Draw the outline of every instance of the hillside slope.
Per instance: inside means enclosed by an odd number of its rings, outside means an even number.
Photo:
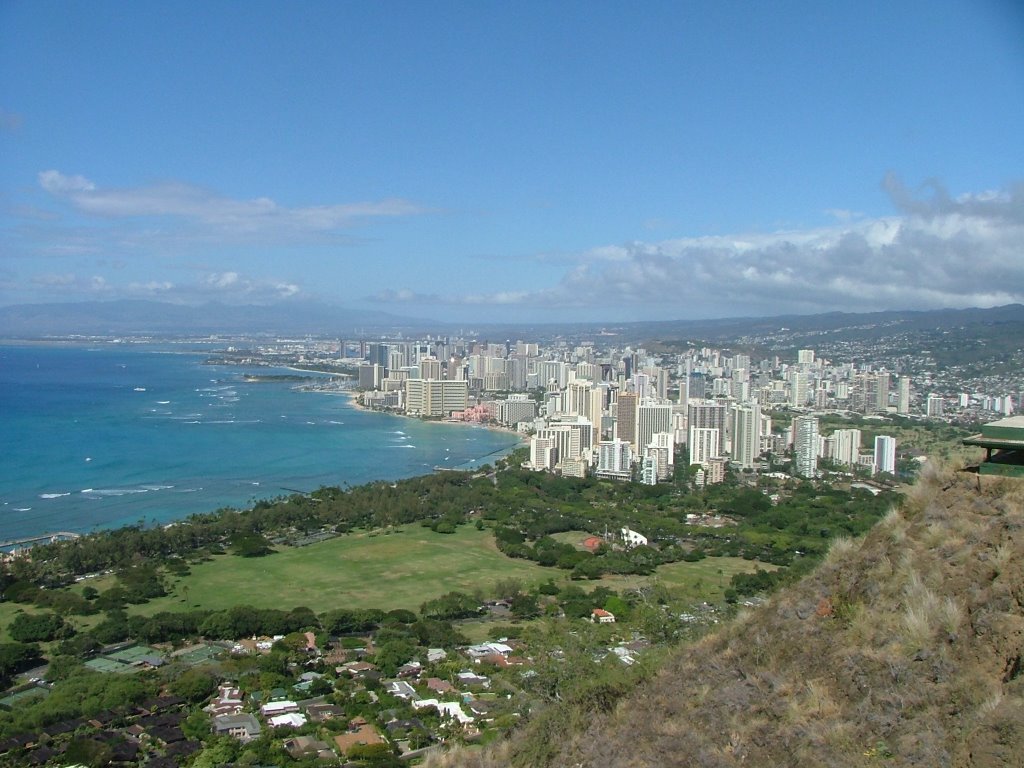
[[[551,765],[608,768],[766,766],[1024,766],[1024,482],[986,480],[979,491],[978,477],[962,473],[922,479],[901,511],[893,511],[861,542],[840,541],[815,573],[695,646],[681,650],[653,679],[565,742]],[[515,741],[498,752],[454,759],[449,765],[498,765],[518,762]]]

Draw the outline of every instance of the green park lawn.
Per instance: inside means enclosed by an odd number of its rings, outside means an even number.
[[[729,588],[731,577],[738,573],[750,573],[759,568],[763,570],[774,570],[778,567],[771,564],[747,560],[737,557],[709,557],[696,562],[677,562],[660,566],[653,576],[624,575],[626,576],[605,576],[600,583],[620,593],[645,586],[653,581],[666,588],[676,600],[706,601],[712,603],[723,602],[725,590]]]
[[[552,571],[525,560],[507,558],[496,549],[492,533],[461,525],[454,534],[439,534],[416,524],[384,532],[352,534],[299,548],[284,547],[270,556],[251,558],[223,555],[192,566],[190,576],[175,582],[172,596],[157,599],[135,609],[144,614],[185,608],[224,609],[237,605],[288,609],[303,605],[317,612],[338,608],[418,609],[423,602],[454,590],[472,592],[478,588],[486,592],[499,579],[517,578],[529,586],[553,575]]]
[[[477,588],[489,596],[491,587],[499,580],[518,579],[527,587],[551,579],[560,584],[569,584],[568,571],[542,567],[527,560],[508,558],[496,549],[491,532],[461,525],[454,534],[439,534],[416,524],[393,529],[391,533],[352,534],[300,548],[285,547],[270,556],[254,558],[220,555],[191,567],[191,575],[175,581],[172,594],[129,610],[149,615],[162,611],[189,608],[224,609],[239,605],[288,609],[303,605],[317,612],[338,608],[418,609],[426,601],[453,590],[473,593]],[[719,601],[733,574],[767,566],[738,558],[710,558],[696,563],[681,562],[660,567],[655,576],[606,577],[600,581],[578,582],[586,590],[600,583],[617,590],[638,586],[654,578],[684,599]]]
[[[266,557],[246,558],[225,554],[191,566],[191,574],[170,583],[171,595],[129,608],[130,613],[149,614],[198,608],[225,609],[238,605],[287,609],[305,605],[318,613],[335,608],[419,609],[423,602],[454,590],[473,593],[477,588],[489,597],[491,588],[498,580],[519,579],[526,588],[552,579],[562,587],[570,583],[568,571],[542,567],[526,560],[508,558],[496,549],[492,533],[467,525],[458,527],[454,534],[439,534],[419,525],[409,525],[384,532],[351,534],[299,548],[285,547]],[[719,602],[733,574],[772,566],[736,558],[709,558],[695,563],[681,562],[661,566],[653,576],[607,576],[598,581],[575,582],[586,590],[601,584],[618,591],[642,587],[654,580],[668,588],[676,599]],[[34,606],[0,602],[0,641],[10,640],[5,629],[18,611],[38,612]],[[103,618],[99,615],[69,618],[79,629],[85,629]],[[113,576],[91,583],[101,590],[113,585]]]

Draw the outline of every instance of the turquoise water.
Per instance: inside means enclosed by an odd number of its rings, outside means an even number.
[[[95,347],[0,346],[0,541],[60,530],[82,532],[131,524],[160,524],[223,507],[247,507],[257,500],[329,485],[355,485],[374,480],[391,480],[431,472],[436,466],[464,468],[487,463],[519,443],[515,435],[467,426],[430,423],[356,409],[345,395],[297,391],[294,382],[244,382],[245,373],[286,373],[277,369],[204,365],[205,355],[177,345],[159,348],[109,344]]]

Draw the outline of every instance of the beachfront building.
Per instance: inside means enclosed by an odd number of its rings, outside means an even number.
[[[468,405],[468,385],[466,381],[455,381],[432,379],[406,379],[405,384],[405,411],[408,416],[431,417],[449,417],[453,411],[464,411]]]

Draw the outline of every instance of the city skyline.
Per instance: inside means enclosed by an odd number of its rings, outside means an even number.
[[[640,12],[623,4],[308,4],[298,9],[278,3],[226,5],[11,2],[0,11],[0,305],[120,298],[239,304],[315,301],[410,316],[458,320],[623,321],[1000,305],[1024,301],[1024,145],[1016,128],[1024,114],[1024,13],[1008,2],[949,2],[826,8],[818,4],[647,4]]]

